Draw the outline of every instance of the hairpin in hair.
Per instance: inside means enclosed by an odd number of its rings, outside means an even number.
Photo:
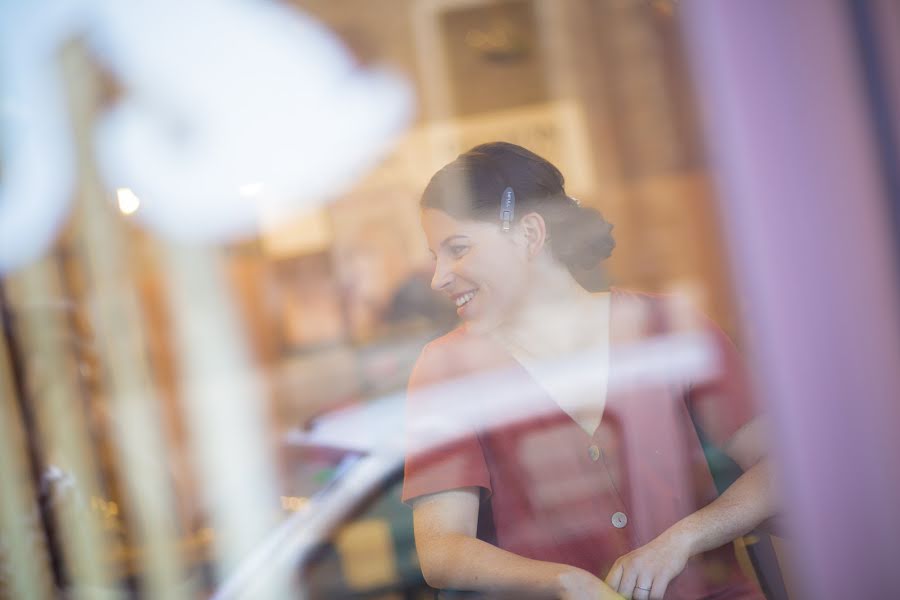
[[[502,194],[501,199],[500,215],[502,231],[506,232],[510,230],[512,221],[514,217],[515,203],[515,195],[512,187],[506,187]]]

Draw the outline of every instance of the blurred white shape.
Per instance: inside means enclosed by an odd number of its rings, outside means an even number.
[[[128,215],[133,214],[140,207],[140,200],[130,188],[120,188],[116,191],[119,209],[123,214]]]
[[[286,216],[307,210],[347,189],[373,165],[412,118],[412,89],[401,76],[377,69],[360,70],[334,34],[294,9],[269,2],[248,0],[164,0],[126,3],[109,0],[0,1],[0,86],[3,112],[0,127],[3,167],[0,193],[0,273],[10,271],[40,256],[51,244],[66,215],[75,175],[72,138],[58,71],[58,54],[64,43],[77,37],[86,41],[127,92],[118,104],[99,118],[95,142],[99,168],[110,189],[127,180],[145,201],[135,218],[157,232],[188,241],[219,242],[259,233],[261,207],[248,182],[265,182],[266,202]]]
[[[315,420],[308,431],[296,429],[286,433],[283,440],[287,444],[307,445],[334,448],[353,452],[368,453],[376,451],[397,438],[397,432],[403,428],[403,410],[405,402],[405,394],[398,394],[379,398],[364,404],[355,405],[323,415]]]
[[[64,97],[56,71],[61,40],[69,38],[80,25],[79,15],[72,2],[8,2],[0,2],[0,144],[0,158],[3,166],[0,181],[0,274],[14,270],[41,256],[52,243],[66,216],[74,179],[75,168]]]
[[[424,450],[437,447],[471,431],[459,424],[475,424],[484,429],[498,428],[544,415],[554,407],[535,395],[531,378],[522,378],[519,368],[507,368],[434,383],[420,401],[431,409],[423,409],[405,438],[396,434],[404,428],[404,406],[407,394],[389,395],[317,417],[308,430],[291,430],[283,438],[284,443],[334,448],[355,452],[368,453],[389,451],[402,453],[405,441]],[[715,344],[708,334],[700,331],[686,331],[626,344],[617,350],[616,365],[608,380],[609,393],[652,387],[681,386],[690,381],[709,381],[722,372],[721,357],[716,354]],[[579,398],[579,402],[590,402],[590,397],[576,392],[586,389],[596,389],[598,356],[597,351],[591,350],[533,364],[531,368],[555,389]]]
[[[247,184],[240,187],[239,190],[240,195],[247,198],[253,197],[259,195],[264,189],[264,184],[261,182],[257,182],[255,183]]]
[[[369,169],[411,119],[412,97],[409,86],[395,75],[377,70],[360,71],[347,51],[329,31],[292,9],[274,3],[245,0],[206,0],[123,3],[110,0],[105,4],[103,36],[95,39],[98,55],[122,80],[130,94],[100,121],[96,141],[101,167],[107,181],[130,181],[146,202],[137,218],[159,232],[182,239],[218,241],[259,232],[261,206],[246,199],[248,182],[264,182],[267,202],[272,197],[284,213],[308,208],[345,190]]]

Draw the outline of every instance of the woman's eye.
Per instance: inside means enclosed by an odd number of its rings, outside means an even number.
[[[468,249],[468,247],[463,245],[450,246],[451,254],[455,257],[459,257],[463,255]]]

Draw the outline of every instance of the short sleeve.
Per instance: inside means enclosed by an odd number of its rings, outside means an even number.
[[[419,496],[459,488],[477,486],[491,492],[490,477],[483,450],[475,429],[465,417],[454,413],[453,408],[458,406],[462,387],[442,375],[441,352],[430,345],[424,349],[414,368],[408,384],[406,408],[406,451],[402,500],[406,503]]]
[[[748,371],[744,360],[732,341],[716,324],[706,317],[699,317],[699,322],[714,351],[715,369],[711,376],[691,383],[687,396],[688,407],[696,422],[713,443],[723,449],[734,434],[758,416],[759,412],[753,397]]]

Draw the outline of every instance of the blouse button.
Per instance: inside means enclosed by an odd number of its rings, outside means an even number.
[[[612,515],[611,521],[614,526],[619,529],[624,528],[627,524],[628,519],[626,515],[622,512],[617,512]]]
[[[595,462],[599,459],[601,454],[598,445],[591,445],[588,449],[589,455],[591,460]]]

